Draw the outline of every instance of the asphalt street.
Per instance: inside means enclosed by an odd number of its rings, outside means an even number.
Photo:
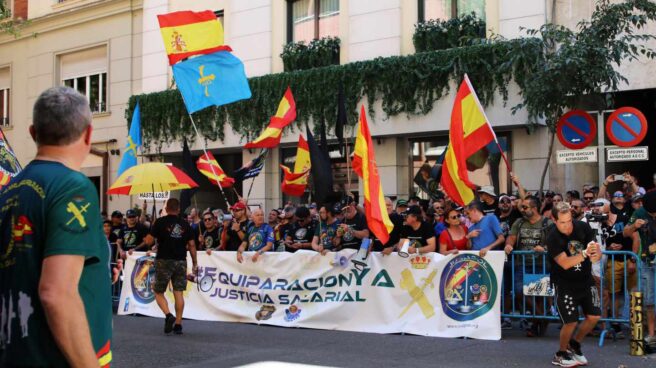
[[[244,366],[261,368],[282,367],[417,367],[429,366],[458,367],[551,367],[550,361],[556,349],[558,331],[552,324],[545,338],[527,338],[517,329],[504,331],[504,338],[499,341],[487,341],[468,339],[450,339],[404,335],[390,335],[262,326],[250,324],[211,322],[184,320],[184,335],[163,335],[163,319],[135,316],[115,316],[114,323],[113,358],[112,367],[155,367],[159,368],[234,367]],[[656,355],[633,357],[629,355],[629,344],[627,340],[607,341],[602,348],[597,347],[598,338],[587,338],[582,349],[593,367],[633,368],[644,367],[656,367]]]

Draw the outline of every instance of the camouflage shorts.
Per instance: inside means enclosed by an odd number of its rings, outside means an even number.
[[[186,260],[156,259],[155,266],[155,280],[153,290],[156,293],[164,293],[166,290],[170,281],[172,284],[174,291],[182,291],[186,290],[187,282],[186,274],[187,272],[187,264]]]

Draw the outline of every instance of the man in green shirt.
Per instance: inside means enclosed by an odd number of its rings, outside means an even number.
[[[91,147],[92,121],[88,101],[75,90],[65,87],[54,87],[43,92],[34,104],[33,123],[29,130],[37,146],[37,156],[0,194],[0,366],[57,367],[108,367],[111,361],[111,348],[112,312],[109,255],[109,244],[103,233],[97,192],[90,180],[79,171]]]

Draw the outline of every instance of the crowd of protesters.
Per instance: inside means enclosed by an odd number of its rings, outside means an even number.
[[[463,207],[456,205],[442,194],[429,201],[415,196],[409,198],[385,199],[388,214],[394,226],[388,241],[382,244],[368,228],[363,208],[351,195],[321,204],[296,205],[289,203],[283,208],[271,209],[267,212],[260,208],[252,210],[241,200],[232,205],[228,214],[219,209],[189,209],[186,216],[198,250],[210,254],[214,251],[236,251],[237,262],[244,262],[243,252],[255,252],[248,262],[256,262],[268,252],[295,252],[300,249],[314,250],[323,254],[344,249],[359,249],[363,238],[373,238],[371,250],[388,255],[406,246],[409,255],[436,252],[447,256],[463,250],[475,250],[483,258],[490,250],[504,251],[509,255],[504,271],[504,312],[520,315],[532,314],[546,316],[558,307],[550,300],[523,296],[523,278],[525,274],[548,274],[555,261],[541,254],[548,254],[547,235],[550,229],[555,229],[558,212],[566,206],[574,223],[581,221],[589,224],[603,250],[635,252],[639,259],[628,256],[614,257],[592,265],[592,276],[604,302],[600,312],[605,317],[610,309],[618,316],[628,303],[625,292],[636,289],[638,276],[642,278],[648,325],[645,342],[656,348],[654,325],[654,256],[656,252],[656,195],[650,194],[628,172],[621,175],[609,175],[599,186],[585,184],[581,191],[570,190],[563,194],[550,191],[543,193],[527,193],[517,176],[511,175],[516,192],[497,194],[491,185],[478,188],[478,199]],[[146,241],[151,220],[144,208],[126,210],[124,221],[122,212],[116,211],[105,222],[105,233],[113,247],[116,260],[136,251],[150,249]],[[531,323],[519,324],[529,337],[544,335],[548,321],[533,318]],[[619,323],[608,326],[600,325],[592,334],[607,328],[621,339],[624,333]],[[536,252],[528,256],[512,257],[517,250]],[[504,329],[513,328],[512,322],[508,319],[501,321]],[[636,261],[642,262],[642,274],[637,274]]]

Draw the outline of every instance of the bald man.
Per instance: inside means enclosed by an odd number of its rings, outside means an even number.
[[[258,258],[265,252],[270,250],[273,248],[274,238],[273,230],[270,225],[264,222],[264,211],[258,208],[252,212],[252,223],[247,231],[247,235],[243,240],[237,252],[237,261],[242,264],[243,260],[243,251],[255,252],[252,257],[252,262],[257,262]]]

